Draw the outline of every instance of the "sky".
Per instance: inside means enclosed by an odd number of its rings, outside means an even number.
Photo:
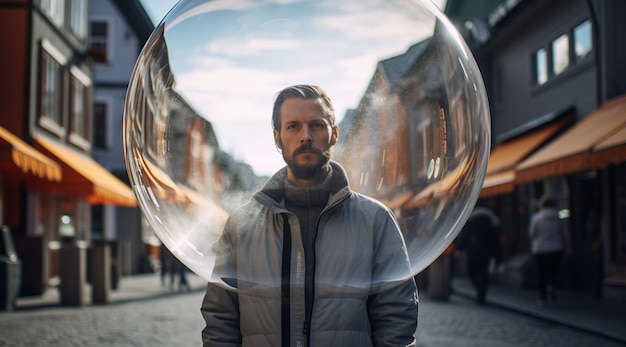
[[[146,10],[152,19],[155,25],[159,23],[178,1],[179,0],[140,0]],[[434,2],[441,10],[445,4],[445,0],[434,0],[433,4]]]
[[[281,89],[290,84],[309,83],[321,85],[332,98],[338,122],[348,109],[356,107],[374,73],[377,62],[405,52],[408,47],[426,37],[433,26],[422,13],[398,10],[398,5],[390,6],[393,1],[361,0],[350,1],[320,0],[305,2],[294,0],[220,0],[203,2],[199,0],[181,0],[175,11],[168,15],[165,24],[165,34],[171,67],[176,81],[175,88],[204,118],[211,122],[221,148],[238,160],[250,164],[257,175],[270,175],[285,164],[275,148],[270,123],[273,96]],[[172,0],[141,0],[156,26],[178,1]],[[441,8],[446,0],[435,0],[435,5]]]

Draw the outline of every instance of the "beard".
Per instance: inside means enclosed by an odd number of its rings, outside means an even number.
[[[308,180],[315,178],[325,172],[323,169],[328,165],[331,157],[331,147],[324,151],[311,146],[302,146],[293,151],[291,158],[287,158],[283,151],[283,158],[294,176],[299,179]],[[318,161],[304,165],[298,164],[294,158],[300,153],[307,152],[311,155],[315,155],[318,157]]]

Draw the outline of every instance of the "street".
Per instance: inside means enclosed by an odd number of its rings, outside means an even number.
[[[203,324],[199,309],[203,294],[200,289],[190,293],[168,295],[101,306],[89,306],[81,308],[53,307],[40,309],[23,309],[8,313],[0,313],[0,346],[201,346],[200,335]],[[417,346],[423,347],[512,346],[569,346],[617,347],[623,344],[595,335],[488,305],[479,306],[472,301],[454,295],[449,302],[431,301],[423,294],[421,298]]]

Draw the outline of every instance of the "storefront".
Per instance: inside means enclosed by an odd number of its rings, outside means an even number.
[[[597,296],[604,296],[609,288],[611,293],[622,292],[626,284],[625,276],[626,264],[624,241],[626,234],[623,218],[624,204],[626,193],[624,189],[625,173],[624,167],[626,135],[626,95],[610,100],[582,119],[561,135],[517,165],[515,183],[533,205],[543,194],[549,194],[557,198],[562,218],[567,220],[572,241],[572,252],[565,262],[564,283],[573,287],[587,289]],[[530,218],[529,214],[520,218]]]

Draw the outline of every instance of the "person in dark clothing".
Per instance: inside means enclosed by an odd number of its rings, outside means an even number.
[[[499,236],[499,220],[492,211],[484,207],[476,207],[463,228],[455,244],[456,249],[460,252],[465,254],[466,258],[468,275],[476,291],[476,299],[479,304],[485,303],[489,282],[489,269],[492,258],[498,264],[501,260],[501,248]]]

